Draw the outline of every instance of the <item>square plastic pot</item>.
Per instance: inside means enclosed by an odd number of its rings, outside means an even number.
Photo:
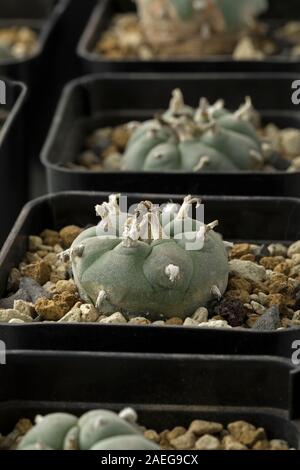
[[[264,355],[283,357],[291,362],[294,351],[294,341],[299,340],[300,328],[277,331],[259,332],[254,330],[189,328],[184,327],[88,324],[33,323],[21,325],[9,324],[0,324],[0,337],[9,349],[58,350],[81,351],[110,351],[154,353],[226,354]],[[203,201],[205,208],[205,220],[220,220],[219,232],[223,234],[225,240],[261,243],[283,242],[288,244],[298,239],[300,231],[300,199],[217,197],[204,196]],[[91,193],[68,192],[43,197],[26,205],[15,225],[0,255],[0,296],[4,296],[8,277],[11,269],[19,264],[26,253],[29,235],[37,235],[46,228],[59,229],[69,224],[83,226],[97,223],[94,213],[94,206],[107,200],[108,193]],[[169,201],[180,202],[183,198],[169,195],[129,194],[128,199],[129,206],[142,200],[150,200],[157,204]]]
[[[98,127],[113,126],[133,120],[147,120],[157,111],[167,108],[173,88],[178,88],[182,90],[188,104],[198,106],[200,96],[206,96],[211,102],[223,97],[228,108],[237,109],[247,95],[252,97],[254,105],[261,113],[264,123],[273,122],[280,127],[300,127],[300,111],[292,102],[292,84],[299,76],[291,74],[207,74],[103,74],[98,76],[83,77],[68,84],[64,90],[45,144],[41,156],[42,163],[46,167],[49,192],[72,190],[83,190],[153,192],[171,194],[200,194],[284,196],[300,196],[300,172],[289,173],[285,170],[267,173],[263,172],[202,173],[172,172],[94,172],[87,170],[78,170],[66,168],[66,163],[75,161],[82,150],[86,136]]]
[[[97,73],[106,71],[113,72],[223,72],[276,72],[299,71],[300,67],[299,59],[289,57],[284,52],[279,55],[267,58],[263,60],[253,60],[237,61],[233,60],[231,56],[213,56],[205,58],[193,59],[189,60],[185,59],[138,60],[134,59],[128,59],[114,60],[101,56],[93,51],[101,35],[108,27],[113,17],[117,14],[134,11],[134,5],[131,0],[102,0],[95,8],[85,29],[79,43],[77,51],[83,66],[86,73]],[[273,25],[277,24],[281,24],[285,21],[296,21],[300,19],[299,5],[297,0],[289,0],[285,2],[281,0],[270,0],[270,7],[264,19],[271,21]]]

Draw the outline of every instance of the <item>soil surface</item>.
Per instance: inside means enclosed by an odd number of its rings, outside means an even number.
[[[292,450],[289,445],[285,440],[277,439],[269,439],[265,429],[261,427],[257,427],[245,421],[240,421],[232,422],[225,426],[220,423],[200,420],[195,420],[186,428],[180,425],[172,429],[166,429],[161,432],[144,428],[140,428],[146,438],[158,444],[162,450]],[[15,450],[22,437],[30,430],[34,423],[27,419],[21,419],[16,425],[13,431],[8,436],[0,436],[0,450]]]
[[[252,29],[238,34],[219,33],[215,34],[205,41],[201,40],[200,33],[184,42],[168,46],[156,48],[148,43],[136,13],[132,13],[117,15],[113,18],[108,28],[97,41],[94,52],[107,59],[114,60],[134,59],[143,60],[148,60],[172,58],[177,59],[199,59],[211,56],[230,56],[235,60],[264,60],[271,56],[281,54],[292,57],[298,57],[300,53],[300,22],[288,22],[270,33],[268,26],[261,23],[254,24]]]
[[[32,55],[35,51],[37,47],[38,40],[38,36],[36,32],[32,29],[26,26],[13,26],[6,28],[0,28],[0,61],[6,59],[23,59],[28,57]]]

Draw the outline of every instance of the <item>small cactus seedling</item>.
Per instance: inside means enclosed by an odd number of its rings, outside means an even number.
[[[173,93],[168,111],[154,119],[138,125],[128,143],[123,160],[123,170],[130,171],[176,171],[199,172],[207,171],[222,172],[243,171],[261,169],[271,152],[269,145],[261,140],[255,128],[251,122],[254,112],[250,98],[246,98],[246,103],[233,114],[224,108],[224,102],[220,100],[210,106],[207,100],[202,98],[198,110],[185,105],[181,91],[177,89]]]
[[[140,18],[145,34],[148,40],[152,45],[156,46],[169,44],[187,40],[193,36],[197,42],[197,34],[200,39],[208,40],[215,32],[220,33],[230,31],[238,31],[252,24],[254,18],[268,7],[267,0],[153,0],[136,0]]]
[[[135,411],[129,408],[122,410],[118,415],[110,411],[104,410],[96,410],[88,412],[79,418],[73,415],[65,413],[56,413],[50,414],[44,417],[38,416],[36,419],[36,424],[22,439],[18,446],[18,450],[156,450],[160,448],[150,441],[144,438],[136,422],[137,418]]]
[[[218,222],[207,225],[188,216],[193,203],[199,203],[198,199],[188,196],[180,209],[174,204],[167,205],[162,211],[148,201],[140,202],[133,216],[120,211],[118,204],[118,196],[112,195],[109,202],[95,208],[102,219],[100,224],[83,232],[74,242],[69,252],[64,254],[71,258],[74,278],[82,298],[89,303],[93,303],[102,314],[109,315],[118,311],[128,316],[143,315],[151,319],[162,315],[167,318],[176,315],[184,318],[193,313],[198,307],[207,305],[213,298],[221,296],[225,292],[228,281],[228,258],[226,248],[220,235],[213,231]]]

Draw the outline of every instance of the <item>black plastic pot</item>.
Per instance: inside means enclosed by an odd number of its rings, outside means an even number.
[[[79,43],[77,52],[81,59],[85,72],[90,73],[96,73],[105,71],[118,72],[177,72],[181,71],[192,72],[243,72],[300,71],[300,63],[298,58],[291,58],[284,52],[276,56],[257,61],[235,61],[229,56],[215,56],[194,60],[176,60],[172,59],[168,60],[154,60],[144,61],[132,59],[112,60],[101,56],[93,52],[96,44],[101,35],[108,27],[114,15],[134,10],[134,6],[131,0],[102,0],[96,7],[93,12]],[[268,20],[282,23],[286,20],[298,20],[300,17],[299,5],[297,0],[290,0],[286,2],[282,2],[282,0],[271,0],[269,10],[265,17]]]
[[[24,140],[24,131],[23,127],[24,121],[24,105],[26,93],[26,86],[20,83],[5,80],[6,90],[6,105],[0,106],[8,112],[6,120],[0,131],[0,212],[1,216],[0,233],[0,245],[1,247],[18,214],[24,204],[27,200],[27,186],[25,176],[26,170],[25,166],[26,160],[26,156]]]
[[[30,56],[21,60],[9,59],[0,61],[0,75],[24,82],[28,87],[28,103],[26,107],[26,120],[28,124],[27,143],[31,158],[36,160],[45,137],[53,113],[53,103],[59,92],[59,81],[56,86],[55,73],[63,68],[58,56],[62,48],[64,35],[62,18],[71,0],[26,0],[26,2],[17,0],[0,0],[0,26],[12,26],[16,25],[32,27],[38,34],[38,46],[35,52]]]
[[[125,406],[132,406],[138,411],[140,425],[160,431],[180,425],[188,426],[193,419],[208,419],[226,424],[239,419],[247,420],[257,426],[264,426],[269,437],[285,439],[295,448],[300,449],[300,432],[299,409],[296,404],[299,382],[299,371],[292,370],[285,361],[276,359],[251,357],[238,358],[230,356],[211,356],[122,354],[114,353],[78,353],[13,351],[8,353],[6,366],[0,367],[0,432],[4,434],[11,431],[19,419],[24,417],[33,419],[35,415],[58,411],[71,412],[79,415],[91,409],[105,408],[118,411]]]
[[[37,72],[37,68],[41,63],[42,57],[48,45],[48,41],[52,34],[58,20],[60,16],[68,4],[70,0],[27,0],[25,3],[18,0],[2,0],[0,6],[0,27],[18,25],[31,27],[39,33],[39,38],[37,50],[34,54],[27,58],[18,60],[14,59],[0,60],[0,73],[9,77],[20,80],[29,85],[38,84],[41,89],[43,84],[39,82],[39,76],[36,76]]]
[[[257,332],[253,330],[236,330],[200,329],[181,327],[164,327],[124,325],[76,324],[55,324],[33,323],[24,325],[0,324],[0,338],[5,342],[8,349],[61,350],[179,353],[267,355],[280,356],[292,360],[294,341],[300,340],[300,329],[294,329],[271,332]],[[203,200],[205,204],[205,220],[220,219],[220,231],[226,240],[246,240],[260,243],[264,242],[279,241],[287,243],[300,238],[300,201],[295,199],[211,197],[205,196]],[[91,193],[69,192],[42,197],[30,203],[25,207],[11,233],[0,255],[0,297],[5,294],[6,283],[10,270],[22,260],[27,249],[27,236],[37,234],[46,228],[57,229],[70,224],[85,225],[96,223],[93,207],[107,199],[107,193]],[[142,194],[133,194],[128,197],[129,205],[145,199],[160,203],[170,200],[181,201],[182,197]]]
[[[126,74],[122,75],[105,74],[97,76],[84,77],[74,81],[67,85],[64,91],[40,159],[47,169],[48,187],[49,192],[69,190],[93,190],[149,192],[176,194],[186,193],[288,196],[300,196],[300,173],[288,173],[283,170],[268,174],[261,172],[209,173],[159,172],[92,172],[88,170],[72,170],[63,166],[68,162],[74,162],[82,150],[85,136],[97,127],[115,125],[137,119],[144,120],[152,117],[154,112],[166,108],[173,89],[177,87],[181,88],[186,98],[187,103],[197,106],[200,95],[205,96],[212,101],[223,97],[229,108],[237,108],[247,95],[251,96],[255,105],[262,114],[265,122],[273,122],[283,127],[288,126],[300,127],[300,112],[291,100],[292,90],[291,85],[298,75],[280,74],[274,76],[269,74],[259,75],[211,74],[207,75],[193,74]]]

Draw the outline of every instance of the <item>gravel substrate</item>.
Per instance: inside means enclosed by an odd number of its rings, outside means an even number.
[[[68,162],[65,166],[70,169],[77,170],[86,170],[95,172],[110,171],[122,171],[122,157],[134,127],[131,122],[114,127],[98,128],[88,135],[84,143],[82,151],[75,162]],[[274,124],[270,123],[258,131],[262,138],[270,143],[274,152],[281,156],[283,162],[286,163],[287,171],[299,171],[300,167],[300,130],[293,128],[280,129]],[[269,172],[273,172],[277,170],[272,161],[266,161],[262,171]]]
[[[230,55],[237,60],[251,59],[256,60],[261,60],[268,56],[278,53],[278,46],[275,40],[268,38],[266,32],[266,27],[261,24],[256,24],[252,30],[237,34],[228,33],[216,35],[212,35],[206,42],[201,41],[201,35],[195,35],[188,41],[158,48],[150,45],[145,36],[138,18],[137,14],[133,13],[117,15],[113,18],[108,28],[100,37],[95,47],[94,51],[100,55],[112,60],[132,59],[149,60],[157,58],[164,58],[171,57],[178,58],[182,57],[195,58],[205,57],[215,55]],[[285,40],[289,39],[289,28],[285,30]],[[294,54],[298,52],[293,49],[291,53]]]
[[[220,423],[201,420],[194,420],[188,427],[178,426],[172,429],[167,429],[160,432],[144,428],[144,436],[148,439],[158,444],[162,450],[267,450],[293,450],[286,441],[278,439],[268,439],[265,429],[261,427],[257,428],[251,424],[245,421],[240,421],[232,422],[225,426]],[[8,436],[0,436],[0,450],[15,450],[22,437],[30,430],[33,425],[31,421],[27,419],[21,419],[16,425],[13,431]]]
[[[109,27],[100,37],[95,47],[94,52],[111,60],[133,59],[148,60],[171,57],[176,58],[198,58],[216,55],[231,55],[234,60],[263,60],[267,57],[279,54],[283,43],[285,52],[292,57],[298,57],[300,53],[300,21],[292,21],[279,28],[272,34],[272,38],[268,37],[266,26],[257,23],[253,29],[236,35],[214,35],[204,44],[202,40],[197,43],[197,36],[182,44],[178,43],[173,46],[155,48],[147,42],[137,15],[131,13],[116,15],[113,19]]]
[[[6,28],[0,28],[0,59],[23,59],[32,55],[35,51],[37,47],[38,37],[36,32],[32,29],[26,26],[13,26]]]
[[[243,328],[261,330],[273,330],[300,327],[300,239],[288,247],[281,244],[274,244],[261,246],[247,243],[234,244],[229,254],[230,276],[228,287],[222,299],[213,303],[207,308],[201,307],[190,317],[183,320],[177,316],[174,310],[174,317],[167,319],[162,317],[153,322],[144,317],[127,318],[120,312],[116,312],[109,316],[104,316],[92,305],[81,300],[72,277],[70,264],[58,255],[68,248],[83,229],[75,226],[66,226],[61,231],[45,230],[38,236],[30,236],[28,242],[28,250],[22,262],[11,270],[7,285],[6,297],[0,300],[0,322],[19,324],[34,322],[85,323],[146,325],[161,326],[166,325],[208,328]]]

